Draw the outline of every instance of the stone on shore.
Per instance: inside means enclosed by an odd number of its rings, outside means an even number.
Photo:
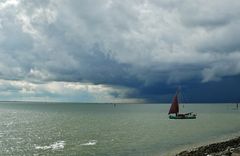
[[[240,156],[240,137],[234,139],[222,142],[210,144],[210,145],[203,146],[190,150],[181,152],[175,156]]]

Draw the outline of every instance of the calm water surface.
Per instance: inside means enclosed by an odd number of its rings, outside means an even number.
[[[169,120],[167,114],[170,104],[119,104],[115,107],[111,104],[96,104],[50,103],[26,103],[2,102],[0,105],[0,155],[8,156],[13,155],[19,156],[20,155],[43,155],[94,156],[142,156],[171,155],[176,151],[180,149],[218,139],[225,136],[236,135],[240,132],[240,110],[235,110],[235,104],[187,104],[184,108],[180,108],[182,112],[194,111],[198,114],[197,120]]]

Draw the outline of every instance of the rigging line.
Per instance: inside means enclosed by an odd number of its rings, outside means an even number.
[[[182,97],[186,104],[188,102],[189,100],[185,94],[184,95],[182,91]]]

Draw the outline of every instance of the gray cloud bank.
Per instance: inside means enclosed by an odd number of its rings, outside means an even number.
[[[197,83],[205,83],[213,81],[220,81],[225,77],[240,75],[240,2],[236,0],[214,0],[210,1],[204,0],[193,1],[189,0],[180,1],[174,0],[125,0],[121,1],[107,0],[61,0],[57,1],[49,0],[38,1],[18,0],[6,0],[0,2],[0,76],[1,80],[18,81],[25,81],[33,83],[48,83],[53,81],[70,82],[76,82],[108,85],[114,87],[125,87],[135,91],[131,95],[128,91],[128,97],[135,96],[143,97],[144,90],[155,90],[154,85],[159,85],[158,89],[167,89],[167,85],[183,84],[189,81],[193,81]]]

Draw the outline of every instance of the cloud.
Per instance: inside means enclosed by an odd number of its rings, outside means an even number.
[[[158,93],[150,90],[163,89],[167,95],[178,84],[188,84],[188,82],[205,83],[218,80],[222,80],[226,77],[239,75],[240,43],[239,33],[240,15],[240,3],[236,0],[210,1],[192,1],[186,0],[182,1],[170,0],[140,0],[123,1],[101,0],[79,1],[73,0],[65,1],[61,0],[57,1],[49,0],[38,1],[18,0],[6,0],[0,3],[0,76],[1,80],[25,82],[35,85],[57,83],[56,89],[62,90],[67,88],[62,87],[58,88],[60,83],[88,83],[94,85],[103,85],[117,90],[122,87],[130,92],[107,92],[108,96],[114,98],[118,96],[122,98],[140,98],[146,96],[153,96]],[[47,90],[52,88],[47,88],[41,96],[47,96]],[[73,87],[69,91],[73,96]],[[48,92],[50,94],[58,94],[58,92]],[[153,87],[158,84],[162,87]],[[91,92],[92,96],[97,93]]]
[[[240,57],[240,53],[238,52],[234,52],[236,53],[231,53],[231,55],[227,55],[226,57],[222,57],[225,59],[222,59],[214,63],[209,68],[205,68],[202,73],[203,73],[203,75],[204,79],[201,81],[206,82],[207,82],[211,80],[215,80],[216,81],[221,80],[222,77],[226,76],[230,76],[239,75],[240,73],[240,65],[239,61]]]
[[[56,101],[56,98],[58,99],[57,101],[77,101],[81,100],[81,102],[104,102],[108,101],[117,102],[140,102],[143,100],[139,99],[127,98],[123,96],[128,93],[132,91],[124,87],[112,88],[111,86],[103,85],[96,85],[88,83],[70,82],[58,82],[54,81],[45,83],[33,83],[26,81],[4,80],[0,79],[0,95],[3,95],[2,100],[6,99],[7,100],[11,100],[13,101],[18,100],[22,100],[47,101]]]
[[[17,6],[19,3],[19,1],[17,0],[7,0],[9,1],[1,2],[0,5],[0,10],[2,10],[9,7],[13,6]]]
[[[202,27],[212,29],[218,29],[224,27],[232,22],[234,23],[235,22],[239,19],[238,15],[239,13],[239,9],[237,9],[239,6],[239,2],[235,0],[226,1],[226,0],[221,1],[214,0],[210,2],[205,0],[201,1],[192,2],[188,1],[185,1],[179,5],[180,12],[181,14],[181,18],[184,24],[188,26],[198,27],[200,28]]]

